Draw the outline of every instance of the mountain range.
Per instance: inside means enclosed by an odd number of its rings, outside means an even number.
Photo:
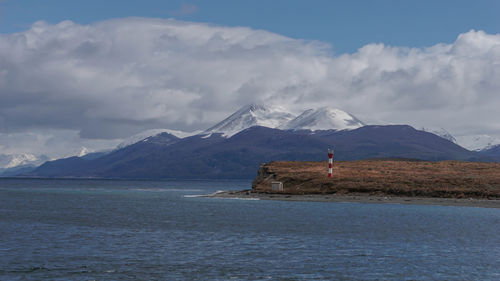
[[[0,154],[0,175],[5,176],[11,176],[32,171],[38,166],[49,160],[50,158],[44,155],[38,156],[27,153],[22,154]]]
[[[470,151],[456,144],[453,139],[423,130],[418,130],[406,125],[367,125],[353,115],[338,109],[328,108],[310,109],[296,116],[278,107],[252,104],[244,107],[212,127],[200,133],[186,134],[176,131],[166,130],[150,131],[123,143],[114,150],[106,153],[93,153],[80,157],[72,157],[47,162],[23,176],[52,177],[140,178],[190,178],[197,179],[220,178],[253,178],[260,163],[278,160],[316,161],[325,159],[327,148],[334,148],[336,160],[357,160],[369,158],[406,158],[437,161],[442,160],[499,161],[500,156],[496,151],[488,152]]]

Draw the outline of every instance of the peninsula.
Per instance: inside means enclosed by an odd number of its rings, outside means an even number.
[[[500,163],[488,163],[453,161],[430,162],[426,161],[393,159],[381,160],[371,160],[347,161],[335,162],[333,166],[333,178],[328,177],[328,162],[272,162],[260,165],[257,176],[253,182],[251,190],[218,193],[216,197],[248,197],[264,199],[303,201],[368,202],[376,202],[449,205],[455,205],[489,207],[500,207]]]

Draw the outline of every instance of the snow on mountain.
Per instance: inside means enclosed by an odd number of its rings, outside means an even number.
[[[276,128],[293,119],[293,115],[276,106],[271,106],[252,104],[243,107],[224,120],[203,132],[203,134],[220,133],[225,137],[229,137],[245,129],[255,126],[262,126],[272,128]]]
[[[136,143],[150,137],[155,136],[162,133],[167,133],[175,136],[179,138],[183,138],[187,137],[201,133],[201,131],[187,132],[175,130],[165,129],[151,129],[139,133],[129,137],[123,140],[116,148],[116,149],[120,149],[125,147]]]
[[[82,157],[90,153],[92,153],[96,151],[87,148],[87,147],[82,146],[79,148],[72,149],[72,151],[68,153],[61,157],[51,159],[51,160],[55,160],[63,158],[75,157]]]
[[[338,109],[323,107],[315,110],[311,109],[307,110],[297,117],[280,127],[281,129],[290,130],[309,130],[313,131],[320,130],[352,130],[364,126],[364,123],[352,115],[344,111]]]
[[[85,147],[81,147],[80,151],[78,152],[76,156],[81,157],[86,155],[92,152],[92,151]]]
[[[0,168],[7,169],[20,166],[28,166],[26,165],[36,166],[40,165],[49,160],[49,159],[46,155],[37,156],[28,153],[24,153],[22,154],[12,154],[8,155],[4,154],[0,154]]]
[[[491,136],[489,135],[468,135],[466,136],[462,136],[456,137],[457,141],[457,143],[463,147],[472,151],[478,151],[488,149],[500,144],[500,138]]]
[[[438,128],[422,127],[421,130],[427,132],[432,133],[438,136],[448,140],[454,143],[458,144],[458,143],[455,137],[446,130],[443,128]]]

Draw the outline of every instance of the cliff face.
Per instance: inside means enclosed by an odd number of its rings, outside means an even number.
[[[381,160],[362,160],[358,161],[335,162],[333,172],[334,178],[327,178],[327,162],[273,162],[261,165],[252,186],[253,192],[296,194],[337,194],[364,193],[378,195],[442,197],[462,198],[466,197],[485,198],[500,198],[500,163],[485,163],[450,161],[437,162],[415,161]],[[270,184],[274,181],[279,181],[283,183],[283,191],[273,191]]]
[[[252,189],[255,190],[259,189],[264,191],[266,186],[270,186],[272,181],[275,181],[275,174],[269,171],[269,164],[261,164],[259,168],[257,173],[257,177],[253,180],[252,185]]]

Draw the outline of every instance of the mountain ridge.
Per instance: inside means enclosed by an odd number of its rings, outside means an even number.
[[[281,160],[320,160],[324,150],[333,146],[343,160],[357,160],[369,158],[411,158],[437,161],[450,159],[480,161],[500,161],[500,157],[495,151],[471,152],[456,144],[455,138],[444,129],[435,130],[423,128],[419,131],[408,125],[367,125],[351,114],[338,109],[326,107],[306,110],[297,117],[278,107],[255,104],[251,104],[241,108],[222,121],[202,132],[189,133],[165,129],[149,130],[134,135],[111,151],[86,154],[88,150],[75,156],[48,162],[33,171],[22,170],[25,175],[51,176],[142,177],[177,177],[174,173],[157,171],[153,158],[158,163],[163,163],[165,169],[176,171],[183,177],[188,177],[186,168],[178,168],[193,166],[206,168],[195,172],[195,168],[191,168],[196,177],[203,175],[210,177],[225,176],[236,177],[236,168],[228,168],[226,164],[230,162],[237,167],[246,167],[260,161]],[[152,169],[154,173],[133,166],[141,163]],[[213,155],[205,155],[207,160],[198,159],[196,155],[203,155],[204,150],[210,151]],[[160,160],[160,155],[173,159],[172,161]],[[129,171],[127,175],[120,174],[120,170]],[[211,161],[218,164],[206,165]],[[213,172],[206,172],[209,168]]]
[[[445,160],[492,160],[487,157],[467,150],[447,140],[430,133],[417,130],[409,126],[403,125],[373,126],[369,125],[352,130],[328,130],[312,132],[304,131],[283,130],[259,126],[254,126],[229,137],[224,137],[220,133],[207,136],[197,135],[180,139],[172,135],[164,133],[95,159],[81,159],[74,157],[45,163],[27,176],[58,177],[139,178],[150,178],[154,179],[171,178],[209,179],[220,178],[234,179],[239,178],[253,178],[260,163],[278,160],[299,161],[320,161],[325,159],[327,148],[334,148],[337,160],[357,160],[369,158],[407,158],[436,161]]]
[[[365,125],[366,124],[353,116],[353,115],[339,109],[326,107],[322,107],[317,109],[309,109],[279,128],[285,129],[298,130],[308,130],[312,131],[323,130],[349,130],[356,129]]]
[[[219,133],[226,137],[230,137],[239,132],[253,126],[263,126],[273,128],[275,128],[285,123],[294,118],[292,114],[284,111],[284,110],[278,107],[262,105],[263,104],[250,104],[241,108],[217,124],[204,131],[203,134]]]

